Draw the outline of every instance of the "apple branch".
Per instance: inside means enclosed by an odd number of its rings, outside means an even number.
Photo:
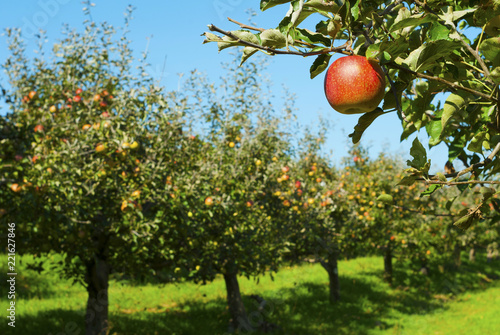
[[[345,50],[348,45],[347,43],[337,47],[326,48],[320,51],[314,52],[302,52],[286,50],[280,50],[246,41],[239,38],[230,32],[221,29],[212,24],[208,25],[208,29],[222,34],[229,37],[235,41],[223,41],[226,42],[232,42],[239,43],[243,45],[264,51],[271,55],[277,54],[292,55],[298,55],[304,57],[326,54],[331,52],[342,53],[348,55],[352,54]],[[207,42],[211,42],[212,41],[204,40]]]
[[[429,180],[431,181],[426,181],[426,184],[432,185],[434,184],[447,186],[466,185],[481,184],[500,185],[500,181],[489,181],[479,180],[461,181],[457,182],[449,181],[449,182],[434,180]]]
[[[472,94],[483,98],[487,100],[492,101],[496,103],[500,103],[500,100],[490,95],[488,95],[470,88],[459,85],[448,81],[438,77],[432,76],[417,72],[403,66],[397,64],[393,62],[387,63],[388,66],[407,72],[417,77],[429,80],[436,81],[451,87],[455,89],[465,91]]]
[[[241,23],[235,20],[228,17],[227,18],[229,21],[234,23],[238,25],[243,29],[247,29],[261,32],[265,31],[265,29],[251,26]]]
[[[462,170],[455,173],[443,175],[447,178],[452,178],[456,180],[457,178],[473,171],[478,168],[483,167],[491,163],[494,158],[500,151],[500,142],[495,147],[493,151],[489,154],[487,158],[482,161],[472,165]],[[448,186],[454,185],[477,184],[487,184],[500,185],[500,181],[483,181],[479,180],[461,181],[444,181],[438,180],[438,175],[429,175],[429,179],[422,178],[416,179],[420,181],[424,181],[428,184],[436,184]]]

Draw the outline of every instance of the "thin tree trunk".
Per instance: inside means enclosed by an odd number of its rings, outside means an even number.
[[[456,242],[454,247],[453,258],[454,263],[455,267],[459,268],[461,265],[461,248],[459,244],[459,242]]]
[[[333,251],[329,253],[328,261],[321,261],[321,264],[327,272],[329,277],[329,300],[331,304],[338,302],[340,299],[340,283],[338,273],[338,257],[337,253]]]
[[[108,332],[108,309],[109,305],[108,294],[110,267],[108,260],[108,249],[109,235],[104,232],[99,227],[94,231],[93,240],[95,250],[93,259],[89,260],[86,264],[86,270],[85,281],[87,286],[88,298],[85,319],[86,330],[85,335],[106,335]],[[105,218],[101,215],[96,215],[95,219],[96,227],[105,226]]]
[[[388,245],[385,250],[384,259],[384,280],[390,285],[392,285],[393,274],[392,257],[392,250],[390,246],[391,245]]]
[[[231,330],[233,331],[237,330],[239,331],[243,330],[251,331],[253,330],[249,322],[244,305],[242,300],[238,282],[237,277],[237,271],[231,271],[223,274],[226,286],[227,294],[227,300],[230,314],[231,318],[230,322]]]
[[[471,249],[469,252],[469,261],[473,263],[473,261],[474,263],[476,259],[475,250],[476,249],[472,248]]]
[[[108,330],[108,292],[109,266],[106,259],[101,255],[97,256],[87,264],[87,271],[86,280],[88,296],[85,319],[86,327],[85,335],[106,335]]]

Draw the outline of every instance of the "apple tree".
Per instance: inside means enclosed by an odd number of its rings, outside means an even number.
[[[85,320],[87,334],[106,334],[108,327],[108,277],[113,270],[142,271],[149,265],[144,260],[163,245],[150,243],[148,250],[142,243],[153,239],[159,225],[154,208],[157,195],[154,175],[159,173],[168,174],[170,169],[179,168],[189,151],[190,140],[181,133],[183,113],[175,106],[169,107],[169,100],[147,74],[146,63],[135,61],[126,33],[117,39],[113,26],[87,21],[81,33],[66,27],[64,39],[54,44],[49,51],[42,41],[46,38],[41,34],[38,56],[29,58],[19,30],[8,29],[10,55],[3,66],[9,81],[7,94],[9,111],[2,119],[2,151],[0,156],[2,167],[2,201],[0,208],[7,209],[3,219],[19,223],[19,251],[36,254],[55,252],[65,256],[57,267],[61,274],[83,284],[89,292]]]
[[[497,156],[500,149],[500,120],[499,99],[500,70],[499,41],[500,3],[496,1],[473,2],[465,0],[457,1],[409,1],[309,0],[260,0],[260,9],[264,10],[286,3],[288,7],[276,28],[263,28],[245,25],[234,20],[240,27],[236,30],[227,30],[211,25],[205,34],[206,42],[217,42],[219,50],[231,47],[243,47],[243,62],[258,51],[271,56],[284,54],[313,58],[310,73],[312,78],[326,70],[333,53],[362,56],[380,65],[385,75],[386,88],[382,105],[362,115],[351,136],[355,143],[359,141],[363,132],[376,118],[392,112],[396,113],[401,121],[401,141],[421,129],[429,135],[429,147],[442,144],[448,147],[448,163],[443,174],[429,175],[431,163],[427,158],[426,150],[417,139],[410,150],[414,158],[408,162],[407,176],[401,183],[408,186],[423,179],[431,184],[432,191],[444,186],[497,184],[495,178],[500,168],[500,161]],[[481,219],[496,190],[481,194],[481,206],[466,209],[454,224],[465,229]],[[306,18],[319,19],[314,31],[302,27]],[[457,172],[453,166],[458,162],[465,167]]]
[[[226,66],[227,75],[222,78],[220,84],[212,83],[197,71],[193,71],[182,92],[176,94],[176,101],[186,109],[192,124],[185,129],[186,137],[193,143],[188,173],[179,171],[167,176],[160,187],[171,200],[162,207],[169,205],[170,221],[163,220],[164,225],[171,225],[178,235],[178,243],[173,247],[175,272],[178,276],[205,283],[214,279],[216,275],[222,275],[226,283],[228,307],[231,319],[230,327],[234,330],[249,330],[260,327],[249,320],[242,300],[237,277],[241,275],[249,277],[277,270],[282,258],[286,222],[280,219],[273,209],[278,201],[272,192],[278,184],[277,178],[281,176],[281,169],[291,153],[289,122],[291,114],[288,108],[281,114],[270,102],[265,81],[260,77],[261,65],[250,61],[240,68],[236,62]],[[161,224],[156,236],[161,239],[166,238]]]

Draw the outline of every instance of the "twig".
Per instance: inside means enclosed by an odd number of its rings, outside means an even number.
[[[250,42],[242,40],[230,32],[229,31],[225,31],[213,25],[209,25],[208,28],[211,31],[219,32],[220,33],[231,38],[236,42],[251,47],[268,52],[270,54],[298,55],[304,57],[326,54],[331,52],[342,53],[348,55],[352,55],[348,51],[344,51],[347,46],[347,42],[341,46],[337,47],[326,48],[320,51],[314,52],[301,52],[285,50],[279,50]]]
[[[234,23],[240,26],[241,28],[246,29],[258,31],[262,32],[266,30],[265,29],[251,26],[241,23],[235,20],[228,17],[227,18],[229,21]]]
[[[383,16],[389,13],[392,9],[404,1],[402,0],[397,0],[385,8],[382,12],[377,15],[382,16]]]
[[[486,165],[492,162],[493,158],[497,155],[500,150],[500,141],[495,147],[494,149],[487,158],[482,161],[475,164],[465,169],[458,172],[456,177],[455,178],[455,179],[478,168]]]
[[[478,168],[486,165],[492,162],[493,158],[497,155],[500,150],[500,141],[494,149],[487,158],[482,161],[475,164],[455,173],[443,175],[447,178],[452,178],[456,179],[461,176],[470,172]],[[456,185],[465,184],[476,184],[480,183],[491,184],[500,184],[500,182],[492,181],[471,181],[457,182],[449,181],[451,182],[438,181],[438,177],[435,175],[429,175],[427,179],[421,178],[415,179],[420,181],[424,180],[430,184]]]
[[[478,184],[485,184],[500,185],[500,181],[493,181],[473,180],[469,181],[451,182],[453,181],[448,182],[435,180],[430,180],[425,182],[427,183],[425,184],[431,184],[429,185],[435,184],[449,186],[459,185]]]
[[[387,63],[388,66],[407,72],[417,77],[435,81],[442,83],[455,89],[465,91],[472,94],[494,102],[499,103],[500,101],[492,96],[483,93],[470,88],[459,85],[448,81],[441,78],[420,73],[407,68],[397,64],[393,62]]]

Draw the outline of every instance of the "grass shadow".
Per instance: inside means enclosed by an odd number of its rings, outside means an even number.
[[[257,328],[267,323],[276,324],[279,328],[267,333],[273,335],[370,334],[373,330],[391,329],[397,322],[394,311],[409,315],[429,313],[438,309],[446,309],[445,300],[435,297],[439,295],[461,293],[460,288],[478,290],[488,287],[487,282],[479,273],[494,279],[500,272],[499,263],[487,263],[479,260],[474,263],[464,262],[461,268],[443,273],[434,270],[427,276],[411,274],[412,269],[406,264],[396,264],[394,275],[395,290],[379,280],[382,276],[382,271],[362,271],[352,276],[340,276],[341,294],[341,301],[335,304],[329,304],[327,276],[325,271],[323,282],[307,281],[292,287],[273,290],[263,290],[262,296],[266,301],[266,305],[260,305],[255,296],[244,295],[243,299],[253,327]],[[110,309],[110,334],[131,335],[227,335],[229,316],[225,299],[220,298],[203,302],[192,300],[173,306],[153,306],[139,310],[122,310]],[[30,335],[72,335],[84,333],[84,311],[71,311],[60,309],[39,312],[37,315],[21,315],[16,323],[16,333]],[[10,329],[5,322],[0,325],[0,334],[8,334]],[[251,332],[247,330],[240,333],[245,334],[264,334],[262,330]]]

